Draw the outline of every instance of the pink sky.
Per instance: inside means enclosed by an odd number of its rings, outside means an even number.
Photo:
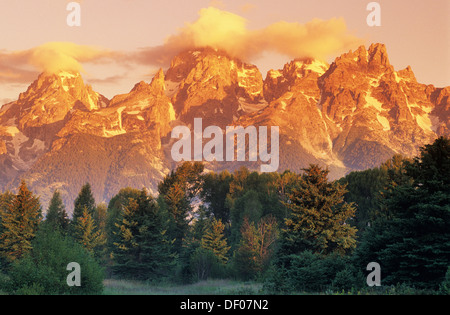
[[[149,48],[163,45],[169,36],[179,34],[181,28],[185,28],[187,23],[194,23],[199,17],[200,10],[211,6],[245,19],[248,31],[261,30],[283,21],[299,26],[309,24],[314,18],[328,21],[334,18],[341,18],[346,24],[346,34],[361,39],[367,48],[373,41],[386,44],[391,63],[397,71],[411,66],[419,82],[439,87],[450,86],[450,21],[450,0],[391,0],[377,1],[381,6],[381,27],[369,27],[366,22],[368,0],[276,0],[229,0],[188,0],[149,1],[145,0],[88,0],[78,1],[81,5],[81,27],[69,27],[66,23],[67,14],[66,5],[71,1],[57,0],[20,0],[12,1],[0,0],[0,55],[32,49],[49,42],[70,42],[80,45],[96,46],[100,49],[133,53],[142,48]],[[93,64],[81,62],[86,72],[82,74],[86,82],[91,84],[95,90],[108,97],[127,92],[140,80],[150,81],[158,66],[151,63],[134,63],[122,59]],[[0,60],[0,105],[7,100],[15,100],[32,81],[5,79],[6,74],[14,78],[14,73]],[[264,77],[270,68],[279,69],[294,57],[267,52],[260,56],[249,55],[250,61],[259,67]],[[31,78],[40,71],[25,62],[22,66],[31,72]],[[327,56],[327,62],[332,62],[341,52]]]

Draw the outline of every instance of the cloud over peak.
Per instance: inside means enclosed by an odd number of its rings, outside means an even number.
[[[41,71],[53,73],[60,71],[74,71],[79,72],[83,71],[82,63],[87,62],[97,62],[107,57],[111,57],[113,53],[105,49],[93,46],[79,45],[68,42],[48,42],[29,51],[29,62]]]
[[[203,47],[207,46],[225,51],[232,56],[248,61],[256,58],[265,52],[275,52],[291,58],[307,57],[321,59],[352,49],[362,43],[360,39],[350,33],[343,18],[335,18],[328,20],[315,19],[304,24],[281,21],[261,29],[251,30],[247,27],[247,20],[239,15],[213,7],[199,10],[199,17],[194,23],[188,23],[175,34],[168,37],[163,45],[156,47],[150,47],[143,50],[139,53],[139,60],[154,64],[161,64],[168,63],[170,59],[181,51]]]
[[[67,71],[80,72],[84,70],[81,63],[87,62],[96,63],[100,62],[106,58],[113,58],[115,53],[105,49],[93,46],[81,45],[69,42],[49,42],[30,49],[10,52],[4,51],[0,51],[0,81],[14,81],[19,82],[29,80],[30,73],[33,73],[35,69],[40,72],[56,73],[62,71]]]

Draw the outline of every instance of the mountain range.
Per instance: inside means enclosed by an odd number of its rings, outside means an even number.
[[[421,146],[432,142],[437,136],[450,136],[450,87],[440,88],[417,82],[411,66],[397,72],[390,63],[385,45],[377,43],[367,49],[363,46],[337,57],[331,64],[311,58],[295,59],[286,64],[282,69],[269,71],[264,78],[257,67],[230,56],[225,52],[207,47],[183,52],[174,58],[166,71],[160,69],[149,83],[140,81],[127,93],[108,99],[85,84],[80,73],[65,71],[57,73],[43,73],[13,102],[3,105],[0,110],[0,191],[17,187],[20,180],[25,179],[30,188],[40,196],[44,210],[55,189],[59,190],[69,211],[82,185],[90,182],[96,202],[107,201],[123,187],[147,188],[154,195],[157,191],[157,184],[178,164],[171,158],[171,149],[176,139],[172,139],[171,132],[175,126],[186,125],[192,129],[194,118],[202,118],[204,126],[279,126],[279,172],[289,169],[298,172],[313,162],[329,168],[331,179],[336,179],[352,171],[378,166],[396,153],[411,157],[417,155]],[[259,162],[214,162],[205,162],[205,169],[217,171],[227,169],[232,171],[242,166],[257,170]]]

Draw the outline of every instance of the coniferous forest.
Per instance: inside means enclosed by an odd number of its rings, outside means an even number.
[[[299,293],[450,294],[450,139],[442,137],[422,148],[419,156],[409,159],[396,155],[377,168],[351,173],[336,181],[329,180],[327,169],[312,164],[299,174],[287,171],[280,173],[258,173],[242,168],[234,172],[204,172],[204,164],[186,162],[166,176],[159,185],[157,197],[151,195],[144,189],[124,187],[106,204],[94,201],[89,182],[82,187],[74,203],[74,213],[69,217],[58,191],[54,193],[48,208],[43,210],[38,199],[23,180],[15,193],[7,191],[0,194],[0,292],[4,294],[103,294],[105,279],[123,279],[159,283],[189,284],[209,279],[234,279],[240,281],[254,281],[262,284],[260,294],[295,294]],[[368,264],[375,262],[381,267],[381,286],[368,287]],[[81,286],[69,286],[67,264],[77,262],[81,269]]]

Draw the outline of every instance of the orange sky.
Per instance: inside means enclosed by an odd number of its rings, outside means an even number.
[[[81,0],[81,27],[70,27],[65,23],[68,13],[65,6],[71,1],[57,0],[20,0],[12,1],[0,0],[0,104],[17,99],[19,93],[24,91],[42,69],[64,64],[82,68],[85,81],[93,85],[94,89],[108,97],[127,92],[140,80],[150,81],[156,70],[161,66],[166,70],[169,57],[179,49],[192,45],[210,44],[219,46],[257,65],[264,76],[270,68],[281,68],[287,62],[302,55],[313,55],[332,61],[342,52],[357,48],[360,43],[369,46],[373,41],[386,44],[390,59],[396,71],[411,65],[419,82],[439,86],[450,86],[450,0],[391,0],[377,1],[381,6],[381,27],[369,27],[366,22],[368,1],[364,0],[276,0],[221,0],[177,0],[159,1],[137,0]]]

